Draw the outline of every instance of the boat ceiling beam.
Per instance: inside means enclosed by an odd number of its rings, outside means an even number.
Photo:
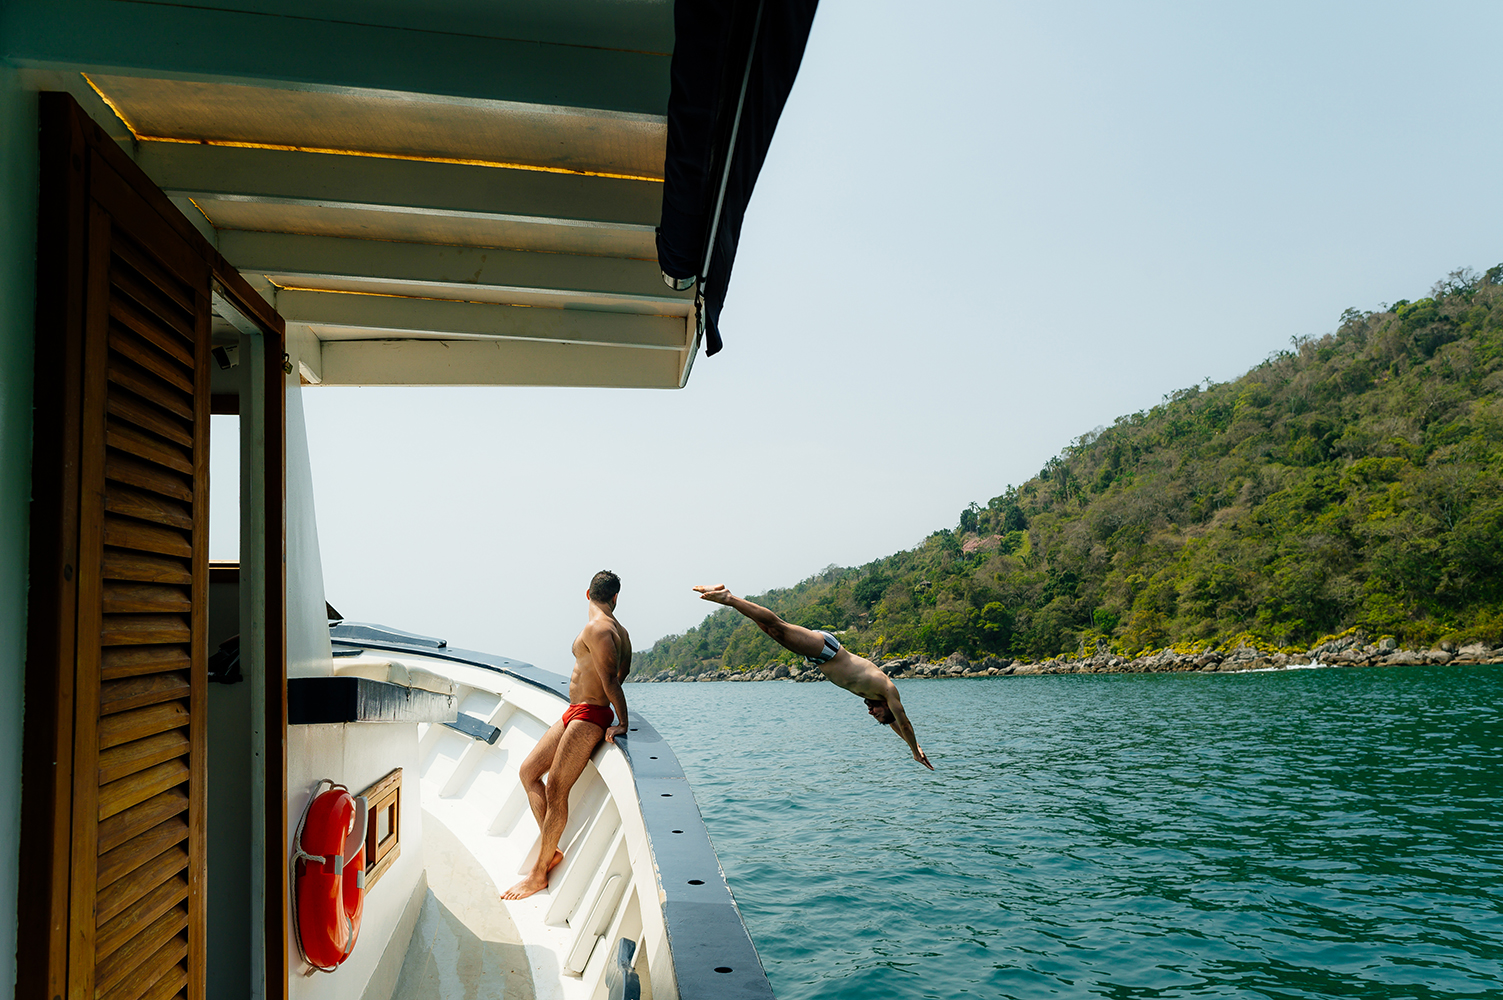
[[[1,8],[6,61],[25,68],[74,70],[328,91],[377,91],[661,116],[668,103],[670,54],[379,25],[319,17],[316,3],[306,15],[110,0],[8,0]]]
[[[329,386],[547,386],[637,388],[680,388],[687,352],[634,348],[592,349],[570,344],[508,340],[338,340],[322,343],[322,385]]]
[[[684,317],[647,315],[579,309],[550,308],[378,295],[284,289],[277,293],[276,309],[288,322],[306,325],[323,341],[403,337],[499,339],[545,341],[578,346],[625,347],[673,352],[685,350],[693,333]]]
[[[452,163],[174,142],[140,142],[137,162],[169,196],[205,201],[245,202],[370,211],[629,231],[650,236],[660,215],[662,187],[660,182]]]
[[[219,233],[219,250],[242,271],[267,276],[282,286],[358,290],[360,285],[423,288],[434,298],[472,299],[483,296],[497,301],[551,298],[582,303],[614,304],[637,311],[686,315],[692,307],[692,292],[676,292],[664,286],[656,262],[625,258],[410,243],[310,235],[226,230]]]

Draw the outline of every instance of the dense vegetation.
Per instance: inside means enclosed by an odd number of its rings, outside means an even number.
[[[848,646],[875,659],[905,654],[991,653],[1035,659],[1107,649],[1132,656],[1167,646],[1205,646],[1251,640],[1261,645],[1302,648],[1353,625],[1408,645],[1503,638],[1503,276],[1502,264],[1482,275],[1463,269],[1436,284],[1430,297],[1372,312],[1346,311],[1335,334],[1299,339],[1237,380],[1182,389],[1155,406],[1080,437],[1028,481],[961,513],[956,528],[937,531],[916,547],[854,569],[830,568],[794,587],[753,597],[798,624],[837,631]],[[684,635],[665,637],[640,658],[641,671],[747,668],[793,659],[738,615],[721,609]]]

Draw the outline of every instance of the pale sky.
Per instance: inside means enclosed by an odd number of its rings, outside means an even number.
[[[750,208],[723,322],[726,350],[698,362],[684,391],[541,389],[306,389],[305,397],[327,597],[341,612],[565,671],[591,573],[610,567],[625,581],[618,611],[639,648],[698,623],[708,609],[687,588],[703,581],[750,593],[792,584],[831,564],[856,565],[914,545],[960,512],[1028,478],[1074,437],[1203,379],[1232,379],[1297,336],[1331,332],[1342,309],[1418,297],[1451,269],[1503,262],[1500,3],[929,3],[823,0],[799,77]]]

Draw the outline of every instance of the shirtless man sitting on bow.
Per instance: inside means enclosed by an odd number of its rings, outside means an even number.
[[[628,713],[622,685],[630,669],[632,650],[628,633],[614,616],[620,585],[618,575],[606,569],[594,575],[587,591],[589,621],[571,646],[576,662],[570,681],[570,705],[560,720],[545,733],[521,765],[519,774],[541,833],[539,855],[529,874],[501,896],[505,899],[523,899],[547,888],[550,871],[564,860],[558,845],[567,822],[569,792],[602,739],[614,743],[617,736],[628,732]]]
[[[723,584],[712,587],[700,585],[693,588],[705,600],[730,607],[747,617],[776,642],[819,668],[830,681],[864,699],[869,714],[879,722],[890,727],[911,747],[913,759],[932,770],[933,766],[916,740],[916,736],[901,704],[896,685],[870,661],[843,648],[830,632],[812,630],[786,622],[771,610],[732,595]]]

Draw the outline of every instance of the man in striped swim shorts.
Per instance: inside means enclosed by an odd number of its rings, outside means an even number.
[[[735,596],[723,584],[711,587],[700,585],[693,588],[705,600],[732,608],[748,618],[777,643],[799,655],[818,668],[835,684],[864,699],[869,714],[879,722],[892,728],[911,748],[914,760],[933,770],[933,766],[917,742],[915,732],[905,713],[895,684],[870,661],[845,650],[831,632],[812,630],[786,622],[769,609]]]

